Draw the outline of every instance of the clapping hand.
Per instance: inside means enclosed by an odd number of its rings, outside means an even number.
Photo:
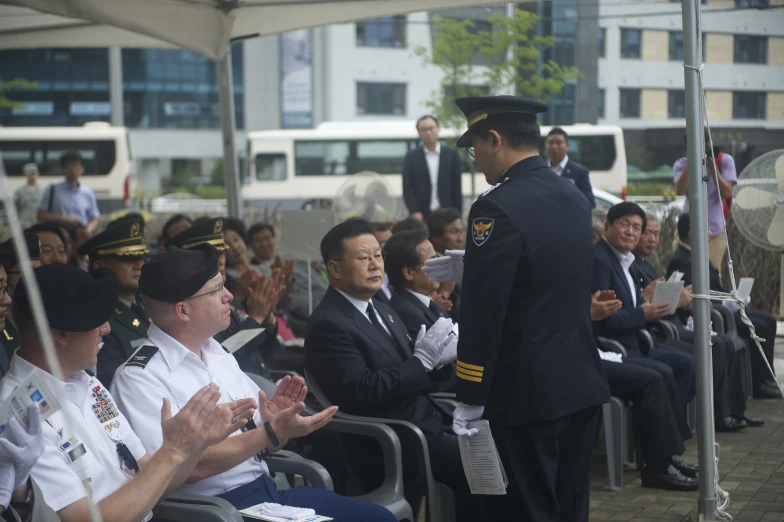
[[[446,250],[444,256],[434,258],[426,260],[423,266],[422,270],[431,280],[439,282],[461,282],[463,277],[463,258],[466,250]]]
[[[27,409],[28,419],[27,426],[23,426],[14,416],[10,417],[7,424],[5,437],[0,440],[0,506],[7,506],[13,492],[26,484],[31,470],[44,450],[46,440],[42,431],[42,423],[38,404],[30,404]]]

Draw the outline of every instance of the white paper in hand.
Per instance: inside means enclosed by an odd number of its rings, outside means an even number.
[[[468,423],[468,427],[478,429],[478,433],[470,437],[466,436],[458,436],[461,458],[465,474],[472,494],[495,495],[505,495],[508,483],[487,420],[481,420]]]
[[[737,294],[740,299],[745,303],[749,302],[751,292],[754,282],[754,278],[749,277],[745,277],[740,279],[737,289]]]
[[[683,281],[673,282],[667,282],[659,281],[656,285],[652,302],[653,304],[657,304],[665,302],[669,302],[671,306],[668,314],[674,314],[683,289],[684,283]]]
[[[676,270],[670,276],[667,281],[670,282],[676,282],[681,281],[684,275],[684,273]]]
[[[56,396],[47,388],[43,385],[39,369],[34,369],[19,385],[16,389],[0,407],[0,437],[4,437],[7,424],[10,416],[15,416],[22,426],[28,426],[28,418],[27,409],[30,404],[37,403],[41,415],[41,419],[45,420],[60,409],[60,404]]]
[[[262,328],[251,329],[241,330],[225,340],[221,343],[226,350],[230,353],[234,353],[250,341],[262,333],[266,329]]]
[[[271,522],[320,522],[333,520],[332,518],[315,514],[292,519],[290,518],[273,516],[265,513],[264,502],[239,511],[244,517]]]

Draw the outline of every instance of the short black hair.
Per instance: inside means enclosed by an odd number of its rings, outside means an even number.
[[[60,166],[63,167],[69,162],[76,161],[83,165],[84,165],[83,157],[82,157],[81,153],[75,150],[67,150],[60,155],[59,162]]]
[[[418,132],[419,128],[418,127],[420,123],[421,122],[426,119],[430,119],[434,120],[434,121],[439,128],[440,128],[440,124],[438,120],[435,116],[428,114],[421,116],[416,122],[416,128]]]
[[[624,216],[637,215],[642,219],[642,231],[645,231],[647,223],[646,213],[639,205],[633,202],[625,201],[617,204],[610,208],[607,214],[607,222],[611,225],[617,220]]]
[[[247,230],[245,225],[240,219],[231,217],[224,218],[223,227],[224,235],[227,230],[232,230],[238,234],[247,247]]]
[[[416,219],[412,217],[409,217],[395,224],[392,228],[393,234],[399,233],[405,231],[418,230],[422,230],[428,233],[428,226],[422,221]]]
[[[678,218],[677,229],[678,235],[681,241],[688,241],[690,232],[690,218],[689,213],[684,213]]]
[[[420,252],[417,246],[428,239],[428,235],[423,230],[412,230],[394,234],[387,242],[384,248],[386,253],[385,266],[385,272],[388,276],[390,284],[400,291],[403,287],[404,279],[402,272],[404,267],[415,267],[419,265]]]
[[[434,211],[427,217],[426,224],[431,237],[439,237],[443,235],[447,226],[457,220],[461,220],[461,215],[457,209],[450,207],[445,207]]]
[[[487,139],[490,130],[494,130],[506,139],[510,148],[517,150],[534,150],[538,152],[540,148],[541,137],[539,124],[535,122],[531,123],[526,122],[519,114],[512,113],[494,114],[480,122],[470,129],[471,133],[483,140]]]
[[[568,142],[568,135],[564,129],[556,126],[552,128],[548,134],[548,137],[552,135],[562,135],[567,142]]]
[[[372,222],[370,225],[375,234],[375,232],[380,232],[391,231],[391,228],[389,224],[384,222]]]
[[[61,227],[58,223],[49,221],[50,222],[44,222],[38,223],[32,226],[25,230],[25,232],[35,233],[44,232],[50,232],[55,234],[59,237],[61,241],[64,246],[68,244],[64,235]]]
[[[327,265],[330,260],[341,258],[344,253],[344,240],[364,235],[370,235],[375,237],[371,228],[368,223],[363,221],[354,219],[346,221],[335,226],[323,237],[320,246],[323,263]]]
[[[247,236],[247,242],[249,243],[255,235],[265,230],[269,231],[272,237],[276,237],[275,229],[271,224],[263,222],[254,224],[248,229]]]
[[[170,217],[163,225],[159,240],[163,242],[167,241],[172,238],[169,235],[169,228],[178,222],[184,220],[193,225],[193,220],[185,214],[179,213],[181,214],[176,214]]]

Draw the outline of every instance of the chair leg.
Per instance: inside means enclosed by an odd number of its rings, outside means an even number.
[[[687,423],[692,432],[696,432],[697,422],[697,408],[696,397],[687,404]]]
[[[622,416],[621,409],[624,405],[617,399],[612,397],[611,402],[603,406],[603,411],[606,447],[608,468],[609,482],[610,489],[614,491],[620,491],[623,487],[623,446],[621,442],[622,432],[623,431],[621,423]]]

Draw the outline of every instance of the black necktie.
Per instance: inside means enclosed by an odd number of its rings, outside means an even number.
[[[373,304],[369,302],[367,307],[366,312],[372,324],[381,332],[387,337],[391,337],[387,332],[379,320],[374,310]]]
[[[437,317],[441,317],[441,310],[439,306],[436,302],[431,299],[429,304],[428,307],[430,311],[434,313]]]

